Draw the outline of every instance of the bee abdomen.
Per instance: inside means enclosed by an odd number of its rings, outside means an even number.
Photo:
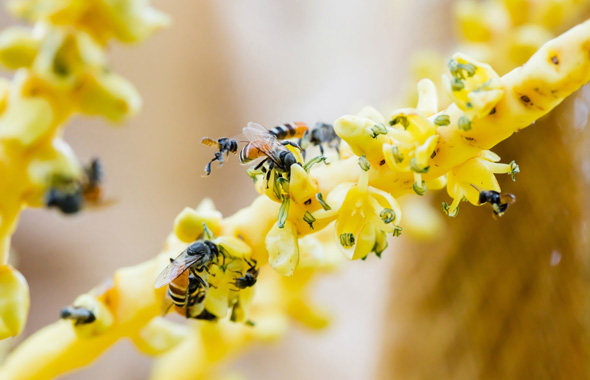
[[[288,123],[282,124],[273,128],[269,130],[269,133],[273,135],[280,140],[294,138],[301,138],[308,130],[307,124],[300,122],[295,122],[293,123]]]

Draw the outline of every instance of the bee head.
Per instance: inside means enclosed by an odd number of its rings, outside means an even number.
[[[291,152],[288,152],[288,154],[285,154],[283,158],[283,162],[286,170],[288,170],[290,169],[292,165],[296,164],[297,162],[295,155]]]
[[[194,256],[200,254],[205,254],[209,252],[209,247],[202,241],[198,241],[196,242],[191,244],[187,249],[187,254],[190,256]]]

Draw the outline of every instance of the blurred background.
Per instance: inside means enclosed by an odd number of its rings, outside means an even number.
[[[66,139],[83,160],[100,156],[106,171],[106,197],[118,201],[111,207],[68,217],[46,210],[26,210],[13,241],[19,267],[31,286],[31,312],[24,337],[57,319],[60,308],[110,275],[115,269],[147,260],[158,253],[177,213],[187,206],[196,206],[205,196],[211,197],[220,211],[229,216],[256,197],[251,181],[234,156],[219,170],[215,165],[211,177],[203,178],[203,168],[215,152],[199,143],[201,137],[235,136],[249,120],[269,127],[288,121],[331,122],[343,114],[357,112],[366,104],[390,111],[393,104],[407,107],[415,104],[400,103],[412,81],[410,57],[419,50],[441,51],[446,58],[455,44],[451,1],[335,0],[303,0],[289,3],[269,0],[202,0],[167,2],[159,0],[154,5],[172,16],[174,24],[137,46],[113,46],[111,58],[114,70],[132,81],[144,99],[142,112],[123,127],[108,127],[104,121],[76,118],[66,130]],[[589,188],[588,158],[579,152],[590,151],[590,134],[582,132],[589,113],[573,121],[566,118],[583,107],[571,99],[556,118],[545,118],[540,127],[522,132],[513,144],[500,148],[504,161],[524,159],[517,189],[504,180],[512,193],[527,194],[536,190],[539,196],[517,201],[514,210],[524,217],[508,215],[503,225],[492,220],[490,210],[463,205],[460,217],[451,221],[445,241],[417,245],[407,238],[392,243],[382,258],[345,264],[340,271],[320,279],[314,289],[314,300],[333,313],[333,324],[320,333],[293,326],[286,339],[272,345],[255,346],[230,366],[252,379],[350,379],[397,378],[403,379],[462,378],[514,378],[499,369],[485,371],[499,362],[522,363],[522,374],[534,367],[525,353],[530,345],[538,345],[540,357],[570,363],[565,358],[574,351],[582,358],[588,351],[587,324],[578,321],[590,315],[590,297],[579,287],[588,282],[588,213],[576,212],[590,207],[584,197]],[[121,342],[90,368],[64,378],[69,379],[147,379],[152,360],[140,354],[127,342]],[[544,152],[523,147],[527,144],[569,152],[553,162],[534,159]],[[551,271],[553,251],[559,253],[562,271]],[[522,244],[509,245],[516,225]],[[590,110],[590,94],[587,88],[580,98]],[[536,325],[530,335],[518,335],[523,326]],[[15,23],[4,11],[0,19],[3,26]],[[560,119],[562,124],[555,134],[544,133]],[[575,336],[555,345],[558,333]],[[505,352],[504,340],[521,349]],[[573,277],[585,280],[561,287]],[[489,231],[488,239],[476,239],[482,231]],[[561,221],[554,235],[553,220]],[[441,191],[437,203],[446,198],[446,192]],[[520,317],[510,318],[511,309]]]
[[[394,2],[390,0],[316,1],[279,2],[271,0],[196,0],[192,1],[154,1],[153,5],[172,16],[173,25],[136,46],[113,46],[110,59],[115,71],[128,78],[138,89],[144,101],[142,112],[123,126],[109,126],[104,120],[75,118],[66,131],[66,138],[82,161],[98,156],[104,164],[106,197],[118,201],[112,207],[67,217],[53,210],[26,209],[12,243],[18,253],[19,267],[31,287],[31,311],[24,337],[57,319],[60,308],[71,303],[77,295],[104,281],[117,268],[145,261],[159,252],[176,216],[185,206],[195,207],[204,197],[209,196],[226,216],[249,204],[256,197],[252,183],[235,156],[220,171],[215,165],[211,177],[203,178],[203,168],[215,151],[200,144],[202,136],[219,137],[237,135],[249,120],[269,127],[288,121],[329,122],[346,113],[355,113],[367,104],[378,106],[391,101],[405,84],[409,54],[417,48],[442,48],[451,43],[450,12],[444,1]],[[274,378],[278,369],[284,378],[331,378],[348,379],[369,378],[378,361],[379,337],[385,306],[389,258],[385,253],[384,258],[344,265],[341,272],[327,276],[318,283],[313,299],[333,313],[333,325],[320,333],[295,327],[286,339],[272,347],[262,346],[248,353],[235,366],[251,378]],[[136,352],[129,342],[121,342],[90,368],[64,378],[69,379],[146,379],[152,360]],[[16,23],[2,9],[2,27]],[[436,33],[426,32],[432,26]]]

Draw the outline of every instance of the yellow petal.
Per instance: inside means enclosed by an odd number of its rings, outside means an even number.
[[[269,263],[274,270],[283,275],[288,276],[292,275],[299,262],[299,253],[298,238],[295,226],[289,221],[286,222],[283,228],[279,228],[276,222],[266,236],[266,248],[269,254]]]
[[[130,82],[115,74],[111,73],[104,73],[86,78],[87,80],[80,90],[79,95],[78,106],[81,112],[90,115],[101,115],[112,121],[117,122],[129,117],[137,113],[141,106],[141,99],[137,91]]]
[[[24,277],[15,269],[9,265],[0,266],[0,339],[16,336],[21,333],[25,326],[29,309],[29,291],[27,283]]]
[[[306,201],[310,199],[314,198],[318,190],[317,186],[315,182],[311,177],[301,166],[297,165],[293,165],[291,168],[291,172],[289,190],[290,196],[293,201],[297,203],[302,204]]]
[[[136,336],[132,337],[132,340],[138,350],[145,354],[154,356],[163,354],[177,346],[186,336],[188,332],[186,326],[173,322],[172,322],[160,317],[156,317],[143,328]]]
[[[33,145],[48,136],[52,132],[53,112],[50,104],[46,99],[38,97],[32,98],[19,98],[11,101],[4,113],[0,118],[0,138],[13,141],[26,147]]]
[[[17,27],[13,27],[3,31],[0,35],[0,63],[10,69],[16,69],[22,67],[29,67],[32,63],[39,49],[39,43],[38,39],[34,38],[31,30],[27,28]]]
[[[180,240],[188,243],[197,240],[202,236],[204,229],[203,223],[215,234],[219,232],[219,227],[222,217],[221,213],[215,210],[209,210],[199,211],[188,207],[182,210],[175,219],[174,224],[174,233]]]

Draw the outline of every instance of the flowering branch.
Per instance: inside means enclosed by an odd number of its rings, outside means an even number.
[[[455,200],[445,211],[450,215],[456,215],[459,203],[464,200],[479,206],[482,191],[500,191],[494,173],[514,174],[519,170],[515,164],[497,164],[499,157],[487,150],[517,131],[525,128],[559,104],[562,100],[590,80],[590,20],[544,45],[525,65],[499,78],[490,67],[458,54],[453,57],[449,66],[448,89],[456,102],[445,110],[437,113],[433,84],[423,81],[419,108],[396,111],[388,121],[372,109],[366,109],[359,115],[342,117],[335,122],[334,129],[344,142],[340,148],[341,160],[323,166],[293,165],[288,172],[267,168],[271,175],[255,175],[257,187],[261,194],[250,206],[225,219],[209,203],[180,213],[163,252],[154,259],[134,267],[118,270],[106,290],[94,291],[78,298],[73,305],[91,311],[96,318],[90,323],[80,324],[61,320],[41,330],[20,346],[0,369],[0,375],[5,379],[49,378],[89,363],[120,338],[129,337],[146,353],[163,353],[175,347],[180,340],[177,328],[161,322],[159,317],[166,292],[153,286],[154,280],[170,259],[176,256],[197,239],[209,240],[225,252],[224,258],[242,266],[244,260],[256,259],[259,265],[268,263],[278,273],[300,279],[300,274],[330,267],[335,262],[326,249],[320,249],[328,225],[335,221],[332,241],[348,259],[365,258],[371,251],[380,254],[386,244],[385,233],[399,235],[402,212],[395,199],[406,193],[422,194],[426,191],[444,187]],[[203,303],[209,319],[230,318],[237,322],[256,323],[255,331],[268,331],[263,318],[256,320],[255,305],[250,315],[251,288],[232,289],[226,285],[236,278],[226,272],[219,260],[209,265],[210,275],[201,274],[216,287],[207,293]],[[304,162],[298,151],[293,149],[298,161]]]

